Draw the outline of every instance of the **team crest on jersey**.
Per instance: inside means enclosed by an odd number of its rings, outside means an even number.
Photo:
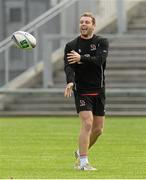
[[[90,46],[91,50],[92,51],[96,50],[96,45],[95,44],[91,44]]]

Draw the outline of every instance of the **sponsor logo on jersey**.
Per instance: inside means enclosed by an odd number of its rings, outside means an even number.
[[[90,57],[90,54],[84,54],[85,57]]]

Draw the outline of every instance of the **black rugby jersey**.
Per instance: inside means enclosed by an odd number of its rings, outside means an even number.
[[[64,56],[64,68],[66,75],[66,79],[67,83],[72,82],[74,83],[75,90],[76,90],[81,93],[85,93],[98,92],[99,90],[100,89],[105,87],[105,80],[104,71],[106,67],[106,60],[108,53],[108,40],[99,36],[93,35],[94,36],[90,39],[84,39],[80,37],[80,36],[66,44]],[[79,63],[71,64],[68,63],[67,58],[67,53],[68,53],[73,50],[80,54],[81,55],[81,59]]]

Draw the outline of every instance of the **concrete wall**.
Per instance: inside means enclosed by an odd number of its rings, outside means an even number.
[[[0,0],[0,40],[2,40],[15,31],[18,30],[48,10],[51,6],[52,5],[51,0]],[[77,3],[70,7],[65,11],[61,14],[57,16],[47,23],[38,29],[38,33],[37,42],[38,40],[37,51],[38,52],[37,59],[38,61],[42,60],[43,54],[43,35],[48,34],[60,34],[58,33],[67,34],[78,33],[79,31],[79,18],[81,14],[85,11],[89,11],[96,12],[97,5],[97,1],[81,0],[79,0],[78,3]],[[29,52],[21,51],[18,49],[14,47],[10,48],[9,62],[10,74],[11,78],[12,78],[17,75],[22,71],[24,71],[33,66],[34,61],[33,60],[33,52]],[[23,17],[22,21],[15,23],[14,23],[7,21],[8,17],[6,17],[9,13],[9,8],[14,7],[18,7],[18,3],[22,9],[23,13]],[[4,61],[1,55],[0,56],[0,75],[4,75]],[[60,48],[60,42],[59,40],[55,40],[53,45],[53,49],[56,50],[59,46]],[[62,1],[60,0],[56,1],[56,3]],[[22,7],[21,5],[22,2]]]
[[[41,0],[43,1],[37,0],[0,0],[0,24],[4,23],[3,24],[3,29],[7,29],[5,31],[5,36],[4,34],[3,39],[5,38],[12,33],[17,30],[21,28],[26,24],[33,20],[49,9],[49,4],[50,4],[48,0]],[[21,21],[19,22],[13,22],[9,21],[9,14],[11,8],[20,8],[21,10]]]
[[[50,8],[50,0],[0,0],[0,41],[4,40],[7,37],[13,33],[13,32],[18,30],[39,16]],[[26,70],[33,65],[33,52],[31,51],[23,51],[14,47],[10,47],[9,62],[9,73],[10,79],[12,79],[22,72]],[[8,19],[10,19],[10,8],[21,8],[22,12],[22,20],[19,22],[12,22]],[[4,84],[5,78],[5,70],[4,53],[0,53],[0,85]]]
[[[3,16],[3,0],[0,0],[0,42],[3,38],[3,30],[4,32],[3,21],[4,17]]]

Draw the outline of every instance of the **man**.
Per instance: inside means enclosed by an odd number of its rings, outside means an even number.
[[[104,119],[105,109],[104,111],[105,101],[105,81],[104,72],[106,65],[106,60],[108,53],[108,43],[107,39],[97,36],[94,33],[95,28],[96,24],[94,16],[88,12],[83,14],[80,18],[79,26],[80,30],[80,36],[76,38],[70,42],[66,44],[64,57],[64,61],[65,67],[64,67],[66,75],[67,85],[65,89],[64,96],[68,98],[71,96],[72,90],[74,93],[75,101],[77,112],[79,115],[81,122],[81,126],[79,138],[79,149],[75,153],[76,157],[79,158],[79,164],[76,165],[76,168],[82,170],[97,170],[91,166],[88,161],[88,151],[93,145],[101,134],[103,129]]]

